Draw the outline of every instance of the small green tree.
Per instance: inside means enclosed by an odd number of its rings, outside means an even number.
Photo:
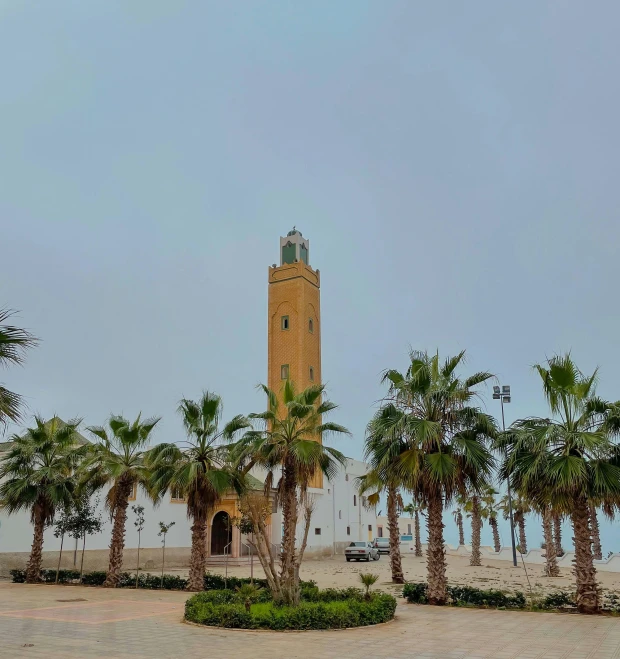
[[[93,503],[88,497],[85,496],[80,499],[76,500],[71,514],[68,520],[68,531],[69,535],[77,540],[82,539],[83,545],[81,554],[80,577],[80,582],[82,581],[86,538],[89,535],[93,535],[102,531],[101,514],[97,512],[99,505],[99,498],[96,498]]]
[[[62,508],[59,519],[54,524],[54,536],[61,539],[61,542],[55,580],[55,584],[58,584],[59,578],[59,574],[63,550],[64,540],[65,534],[69,533],[69,522],[71,514],[70,506],[66,506]]]
[[[249,613],[251,608],[251,604],[256,600],[261,589],[256,586],[252,584],[243,584],[235,589],[236,590],[238,597],[243,603],[247,612]]]
[[[160,587],[163,588],[163,584],[165,563],[165,554],[166,536],[169,531],[171,527],[175,525],[174,521],[167,524],[160,521],[159,524],[160,530],[158,536],[162,537],[162,567],[161,582]]]
[[[365,592],[364,596],[366,600],[370,600],[371,596],[370,589],[377,581],[380,575],[368,573],[360,573],[359,576],[361,582],[365,588]]]
[[[144,511],[144,507],[140,505],[132,506],[132,510],[136,516],[136,520],[134,522],[134,526],[136,527],[138,534],[137,563],[136,574],[136,589],[138,588],[139,580],[139,561],[141,542],[141,533],[144,527],[145,522]]]

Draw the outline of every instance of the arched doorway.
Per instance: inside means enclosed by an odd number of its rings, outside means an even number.
[[[232,525],[229,514],[224,511],[220,511],[213,517],[211,532],[211,556],[224,555],[226,546],[232,541]],[[230,546],[227,553],[230,553]]]

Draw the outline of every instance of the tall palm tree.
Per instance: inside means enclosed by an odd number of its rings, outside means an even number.
[[[150,491],[157,504],[167,492],[174,492],[187,502],[187,516],[192,522],[191,551],[188,590],[195,591],[202,590],[203,586],[207,552],[206,541],[208,516],[226,491],[242,492],[242,481],[238,472],[231,467],[229,457],[229,446],[222,446],[222,439],[232,439],[237,432],[249,426],[249,421],[240,415],[236,416],[221,429],[220,424],[223,409],[222,400],[217,394],[206,391],[197,402],[183,398],[178,407],[188,439],[184,445],[165,443],[157,445],[146,454],[145,461],[150,471]]]
[[[593,558],[596,560],[603,560],[599,524],[597,514],[597,507],[596,502],[591,500],[589,503],[590,522],[592,534],[592,546]]]
[[[30,332],[7,323],[9,319],[15,312],[8,309],[0,309],[0,367],[23,363],[26,351],[37,345],[38,341]],[[18,422],[22,419],[20,409],[22,402],[21,396],[0,385],[0,427],[4,427],[9,421]]]
[[[531,508],[526,498],[520,492],[512,492],[512,501],[513,521],[515,526],[518,530],[519,536],[519,550],[521,554],[527,554],[527,542],[525,516],[531,512]],[[507,493],[501,500],[499,506],[505,520],[509,520],[510,516],[510,507]]]
[[[426,508],[425,504],[423,502],[414,500],[411,503],[404,507],[403,510],[414,517],[414,545],[415,549],[414,554],[418,558],[423,556],[420,532],[420,515],[424,516]]]
[[[369,462],[371,469],[367,474],[358,479],[360,495],[371,492],[367,499],[372,506],[378,504],[382,494],[387,494],[387,514],[390,545],[390,563],[393,583],[401,584],[405,583],[400,548],[400,534],[398,522],[398,508],[403,508],[399,488],[405,484],[399,476],[399,472],[395,464],[404,446],[403,438],[399,431],[402,427],[402,412],[391,404],[379,409],[367,426],[365,445],[365,459]]]
[[[144,461],[145,451],[150,442],[152,433],[160,419],[155,417],[142,421],[140,414],[133,423],[119,415],[112,415],[108,421],[108,429],[102,426],[94,426],[87,428],[98,441],[91,445],[89,454],[83,464],[82,479],[83,488],[89,493],[110,485],[106,500],[106,505],[110,511],[113,521],[107,575],[103,585],[107,587],[116,587],[119,583],[122,566],[126,525],[127,509],[132,492],[140,485],[148,492],[149,471]]]
[[[569,514],[573,528],[578,610],[585,613],[594,613],[600,611],[600,595],[593,561],[589,502],[593,500],[617,499],[620,489],[620,467],[613,463],[617,455],[617,447],[614,441],[620,425],[617,405],[611,404],[595,395],[597,371],[589,376],[583,375],[568,354],[549,359],[546,364],[534,366],[543,383],[543,391],[553,418],[530,418],[516,421],[501,438],[497,445],[504,453],[502,477],[510,476],[511,484],[542,505],[550,505],[552,509]]]
[[[458,529],[459,537],[459,546],[465,546],[463,519],[463,511],[467,503],[466,497],[458,496],[456,498],[456,507],[453,511],[453,516]]]
[[[497,427],[492,417],[483,413],[472,402],[477,395],[475,388],[492,377],[490,373],[477,373],[464,379],[457,377],[457,370],[464,360],[464,352],[440,362],[438,353],[411,352],[410,364],[404,375],[394,370],[387,371],[384,378],[390,385],[389,398],[405,412],[403,433],[407,444],[398,461],[398,469],[410,484],[410,489],[427,504],[428,547],[427,551],[428,591],[429,603],[444,604],[447,599],[447,586],[442,514],[445,506],[450,504],[456,495],[468,491],[479,491],[492,472],[494,460],[487,446],[488,439],[496,435]]]
[[[57,416],[47,422],[35,415],[35,425],[22,436],[14,435],[0,465],[0,506],[10,514],[29,510],[34,530],[31,552],[26,571],[26,581],[33,584],[39,580],[42,558],[44,529],[53,522],[57,510],[70,506],[76,491],[75,470],[84,454],[84,449],[77,446],[78,428],[81,421],[76,419],[64,424]]]
[[[292,382],[288,379],[284,384],[280,401],[276,392],[264,385],[260,385],[268,399],[268,408],[265,412],[253,414],[249,417],[264,422],[264,429],[248,431],[234,447],[234,453],[238,462],[246,471],[254,464],[266,469],[265,489],[269,490],[277,484],[278,496],[282,503],[283,529],[279,592],[274,593],[275,597],[295,606],[299,601],[299,569],[302,556],[296,550],[296,531],[300,499],[305,499],[305,494],[315,473],[320,470],[328,479],[333,480],[346,459],[341,452],[322,444],[322,439],[332,434],[351,434],[343,426],[330,422],[325,422],[323,418],[337,407],[334,403],[323,399],[326,385],[313,385],[297,393]]]
[[[497,519],[499,511],[499,507],[496,498],[499,493],[494,488],[490,487],[483,493],[482,501],[483,507],[483,517],[488,520],[492,531],[494,547],[495,552],[499,553],[501,550],[501,545],[498,527],[498,523]]]
[[[483,522],[484,511],[481,502],[480,494],[474,491],[468,498],[464,508],[467,514],[467,517],[471,519],[472,534],[470,564],[472,566],[481,566],[481,533]]]
[[[562,556],[564,552],[562,545],[562,529],[561,527],[563,515],[556,511],[552,511],[553,535],[553,539],[555,546],[557,556]]]

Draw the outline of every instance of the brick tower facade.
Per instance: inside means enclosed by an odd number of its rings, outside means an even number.
[[[280,239],[280,264],[269,267],[268,312],[268,387],[279,394],[285,381],[288,377],[295,385],[298,392],[310,385],[321,383],[321,328],[320,305],[320,273],[309,266],[310,242],[295,228],[285,237]],[[322,474],[317,474],[311,486],[322,488]]]

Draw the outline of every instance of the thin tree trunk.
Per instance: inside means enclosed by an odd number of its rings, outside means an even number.
[[[430,604],[439,605],[444,605],[447,600],[446,564],[443,531],[444,526],[442,518],[443,508],[442,494],[437,493],[430,496],[428,500],[427,525],[428,533],[427,562],[428,599]]]
[[[517,523],[519,531],[519,536],[520,554],[527,554],[527,541],[525,527],[525,522],[524,515],[520,514],[518,518]]]
[[[574,567],[573,571],[576,577],[577,593],[577,607],[580,613],[598,613],[600,609],[600,592],[596,580],[596,570],[593,563],[591,531],[589,521],[589,506],[585,497],[581,497],[573,502],[573,508],[571,514],[571,518],[574,534],[573,538],[575,549]]]
[[[388,528],[390,541],[390,564],[391,568],[392,582],[398,584],[404,584],[405,582],[402,565],[400,546],[400,534],[398,524],[398,520],[397,493],[396,488],[391,485],[388,486],[387,507]]]
[[[415,520],[414,524],[415,534],[415,557],[422,557],[423,555],[420,534],[420,525],[419,512],[415,510]]]
[[[136,586],[135,584],[136,589],[138,588],[139,580],[139,558],[140,554],[141,536],[141,531],[138,531],[139,541],[138,540],[137,555],[137,559],[136,580]]]
[[[555,542],[554,541],[552,531],[552,514],[550,509],[547,505],[543,511],[543,529],[545,545],[545,557],[546,561],[545,566],[545,575],[549,577],[560,577],[560,571],[557,562]]]
[[[30,557],[26,569],[26,583],[38,583],[40,580],[40,575],[42,559],[44,524],[44,520],[41,514],[36,514],[34,521],[34,533]]]
[[[206,518],[201,515],[195,515],[191,530],[191,548],[189,574],[187,589],[192,592],[198,592],[204,590],[204,579],[206,563],[207,546],[206,548],[207,534],[206,532],[207,522]]]
[[[281,564],[281,582],[282,596],[285,603],[293,605],[297,605],[299,594],[299,589],[296,585],[295,563],[296,531],[298,510],[297,491],[297,481],[295,467],[292,458],[286,458],[283,473],[283,491],[282,495],[283,511],[283,530]]]
[[[165,564],[165,533],[163,537],[162,550],[162,572],[161,576],[160,589],[163,589],[164,574]]]
[[[84,533],[83,540],[83,546],[81,556],[80,576],[79,581],[80,579],[80,584],[82,583],[83,571],[84,559],[85,547],[86,537],[86,533]]]
[[[599,523],[598,522],[596,507],[591,502],[589,505],[590,518],[590,522],[592,533],[592,539],[593,543],[592,546],[593,558],[596,560],[602,560],[602,549],[600,537]]]
[[[489,522],[492,529],[493,538],[494,544],[494,549],[497,554],[501,551],[501,546],[498,528],[497,517],[490,517]]]
[[[556,512],[552,513],[553,531],[553,536],[556,552],[556,556],[561,557],[564,553],[562,545],[562,541],[561,516]]]
[[[132,483],[119,483],[114,512],[114,518],[109,557],[109,565],[107,574],[103,586],[106,587],[117,587],[120,580],[123,558],[126,520],[127,516],[128,498],[132,489]]]
[[[459,535],[459,545],[464,547],[465,543],[464,534],[463,518],[462,513],[460,509],[458,509],[456,518]]]
[[[61,543],[57,568],[55,580],[55,584],[58,584],[59,578],[59,574],[60,568],[63,549],[64,539],[64,532],[61,536]]]
[[[470,566],[481,566],[481,555],[480,551],[481,533],[482,524],[479,498],[476,496],[472,496],[472,523],[472,551],[470,559]]]

